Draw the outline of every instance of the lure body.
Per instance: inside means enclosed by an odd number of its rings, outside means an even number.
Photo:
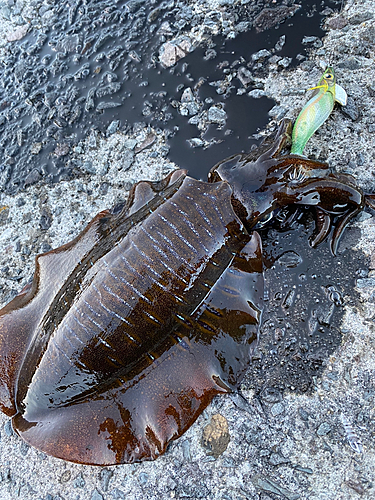
[[[316,91],[312,98],[309,100],[300,113],[294,125],[292,136],[292,143],[291,154],[303,155],[303,151],[307,142],[318,128],[326,121],[332,111],[336,101],[342,105],[346,105],[347,99],[347,95],[344,89],[336,83],[335,77],[333,69],[329,67],[325,71],[321,78],[317,87],[313,87]]]

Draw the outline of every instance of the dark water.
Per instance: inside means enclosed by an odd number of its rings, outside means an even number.
[[[311,248],[308,243],[308,238],[313,232],[314,224],[310,214],[304,214],[288,230],[281,230],[277,227],[262,232],[263,251],[265,266],[265,305],[262,321],[259,349],[247,373],[243,384],[245,388],[254,388],[257,394],[263,395],[270,391],[282,391],[287,388],[300,393],[312,390],[316,382],[315,378],[320,376],[326,365],[326,360],[341,346],[342,334],[339,327],[344,313],[344,305],[352,304],[358,299],[354,289],[355,281],[368,267],[368,263],[360,253],[352,250],[359,236],[360,230],[353,228],[347,228],[340,243],[337,256],[332,256],[327,240],[316,248]]]
[[[4,59],[0,80],[0,187],[11,194],[26,185],[38,182],[53,182],[82,174],[81,166],[70,157],[73,146],[94,128],[105,134],[113,120],[120,120],[119,130],[128,130],[138,121],[168,130],[170,134],[170,158],[199,178],[205,176],[208,168],[231,152],[246,149],[254,142],[251,136],[268,122],[267,113],[274,103],[264,98],[254,99],[245,94],[237,96],[237,91],[244,88],[236,77],[222,95],[210,83],[230,77],[241,66],[249,69],[256,76],[267,71],[268,57],[254,64],[250,58],[253,53],[265,48],[275,54],[275,45],[282,35],[286,35],[285,45],[276,54],[282,57],[292,57],[292,65],[297,64],[296,54],[305,52],[307,45],[300,44],[303,36],[323,36],[320,25],[328,7],[335,8],[339,2],[328,0],[319,3],[309,0],[301,2],[302,8],[278,27],[258,33],[250,29],[251,24],[264,6],[275,6],[270,2],[254,1],[239,7],[227,7],[228,15],[235,25],[236,39],[212,38],[207,30],[207,47],[197,49],[171,69],[162,68],[158,61],[159,47],[166,41],[196,25],[200,20],[184,2],[132,0],[128,1],[77,1],[54,5],[51,27],[33,31],[22,40],[11,45],[9,55]],[[199,133],[197,127],[188,123],[190,116],[182,116],[175,104],[179,102],[184,88],[196,85],[200,80],[204,83],[195,91],[201,114],[213,106],[222,106],[227,117],[223,125],[209,123],[202,139],[212,146],[205,148],[191,148],[186,141]],[[213,59],[204,59],[208,46],[217,53]],[[163,34],[165,23],[169,23],[170,35]],[[243,28],[242,22],[248,23],[246,32],[238,34]],[[247,92],[257,87],[256,83],[246,87]]]
[[[188,169],[190,174],[198,178],[205,179],[210,168],[224,158],[233,154],[250,150],[251,146],[259,142],[253,136],[263,129],[269,120],[268,112],[276,103],[266,97],[252,98],[247,93],[259,87],[256,83],[248,86],[245,93],[241,95],[236,94],[245,87],[236,76],[239,67],[244,67],[249,70],[255,79],[268,73],[272,55],[292,59],[287,67],[291,69],[304,60],[312,43],[302,44],[303,37],[322,37],[325,33],[321,27],[323,6],[334,6],[336,2],[325,2],[320,5],[313,1],[302,1],[302,7],[292,17],[274,28],[258,34],[255,29],[239,34],[233,41],[220,37],[214,38],[214,48],[218,55],[213,60],[205,60],[205,48],[198,49],[178,63],[175,73],[181,74],[183,65],[188,64],[189,82],[185,76],[185,85],[191,87],[203,77],[205,82],[199,89],[199,96],[202,103],[208,98],[210,102],[204,105],[205,110],[213,105],[222,106],[228,117],[224,126],[209,123],[207,132],[202,137],[217,143],[205,148],[192,148],[187,140],[198,135],[196,127],[182,122],[180,129],[170,141],[171,150],[169,156],[176,164]],[[219,96],[211,82],[222,81],[228,76],[232,78],[229,91]],[[270,51],[270,55],[253,62],[252,55],[263,49]],[[285,42],[281,49],[277,50],[277,44],[285,35]],[[284,69],[280,64],[279,71]]]

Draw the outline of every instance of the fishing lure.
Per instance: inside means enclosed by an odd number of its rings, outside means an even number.
[[[298,116],[293,128],[291,154],[303,155],[303,151],[308,141],[317,129],[326,121],[333,109],[335,102],[338,102],[345,107],[347,100],[347,95],[345,90],[339,85],[336,82],[334,71],[331,67],[328,67],[323,74],[317,86],[308,90],[316,90],[312,98],[306,104]]]

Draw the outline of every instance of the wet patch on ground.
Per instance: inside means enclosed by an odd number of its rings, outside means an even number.
[[[317,378],[320,377],[330,356],[335,352],[342,342],[343,333],[340,329],[344,313],[344,306],[355,306],[358,302],[358,294],[355,290],[355,281],[362,276],[367,276],[368,262],[362,253],[352,249],[360,235],[360,231],[353,227],[347,228],[341,240],[337,256],[332,255],[327,241],[316,248],[309,247],[308,239],[314,228],[314,223],[310,214],[303,214],[301,219],[293,224],[291,229],[282,231],[273,228],[263,232],[262,237],[265,268],[265,305],[260,333],[260,340],[257,352],[242,384],[244,389],[252,389],[265,400],[278,398],[285,389],[299,393],[314,390]]]
[[[207,165],[207,169],[232,151],[250,147],[248,138],[265,125],[272,102],[265,99],[259,77],[266,73],[270,64],[276,64],[280,70],[303,60],[306,49],[321,44],[321,20],[337,6],[336,0],[329,0],[322,6],[310,0],[305,2],[303,9],[298,9],[291,3],[281,9],[270,2],[257,2],[208,14],[201,19],[194,9],[183,2],[147,2],[140,0],[111,2],[102,0],[88,3],[79,1],[65,5],[57,5],[49,10],[49,25],[33,31],[20,40],[13,42],[3,62],[4,69],[0,82],[0,152],[3,159],[0,169],[0,185],[9,194],[17,192],[20,188],[40,182],[49,183],[82,175],[81,164],[72,157],[73,147],[94,129],[108,136],[118,130],[127,131],[137,122],[167,129],[170,136],[170,158],[184,166]],[[187,55],[173,68],[162,67],[171,63],[164,55],[168,50],[178,58]],[[199,32],[203,48],[193,51],[198,42],[185,35],[190,29]],[[205,178],[205,170],[190,168],[192,175]],[[225,38],[212,38],[218,32],[224,33]]]

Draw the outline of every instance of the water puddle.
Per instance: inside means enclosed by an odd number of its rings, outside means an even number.
[[[320,37],[324,34],[320,26],[325,15],[339,6],[340,1],[328,0],[319,4],[311,0],[304,1],[301,9],[280,25],[260,33],[247,29],[262,7],[249,5],[227,8],[239,29],[248,27],[234,39],[207,36],[206,45],[190,53],[172,68],[163,68],[158,61],[160,46],[197,21],[186,5],[175,2],[117,1],[99,0],[88,3],[80,1],[55,7],[52,27],[31,32],[22,41],[12,43],[9,56],[5,58],[0,83],[0,152],[3,159],[0,169],[1,187],[9,193],[16,192],[25,185],[37,182],[54,182],[80,175],[80,168],[71,159],[72,148],[94,128],[105,134],[114,121],[119,120],[117,129],[127,131],[138,121],[168,130],[170,135],[170,159],[189,170],[193,176],[204,178],[210,166],[229,154],[249,148],[255,140],[252,136],[268,122],[268,110],[275,104],[264,97],[256,99],[246,94],[263,91],[252,78],[267,71],[271,59],[289,68],[298,63],[312,43],[319,43],[318,38],[302,43],[304,36]],[[180,102],[188,87],[192,89],[193,101]],[[261,56],[253,56],[262,49],[271,53]]]
[[[257,393],[262,393],[270,388],[280,391],[287,389],[301,393],[313,389],[317,379],[325,368],[326,360],[335,352],[342,342],[342,334],[340,327],[344,312],[344,305],[356,301],[355,280],[368,265],[363,255],[351,249],[360,235],[357,228],[347,228],[340,243],[337,256],[333,258],[327,241],[316,248],[311,248],[308,243],[308,238],[313,232],[314,224],[310,214],[305,214],[285,232],[278,227],[262,231],[263,252],[265,264],[265,306],[263,314],[259,348],[244,381],[244,387],[255,389]]]

